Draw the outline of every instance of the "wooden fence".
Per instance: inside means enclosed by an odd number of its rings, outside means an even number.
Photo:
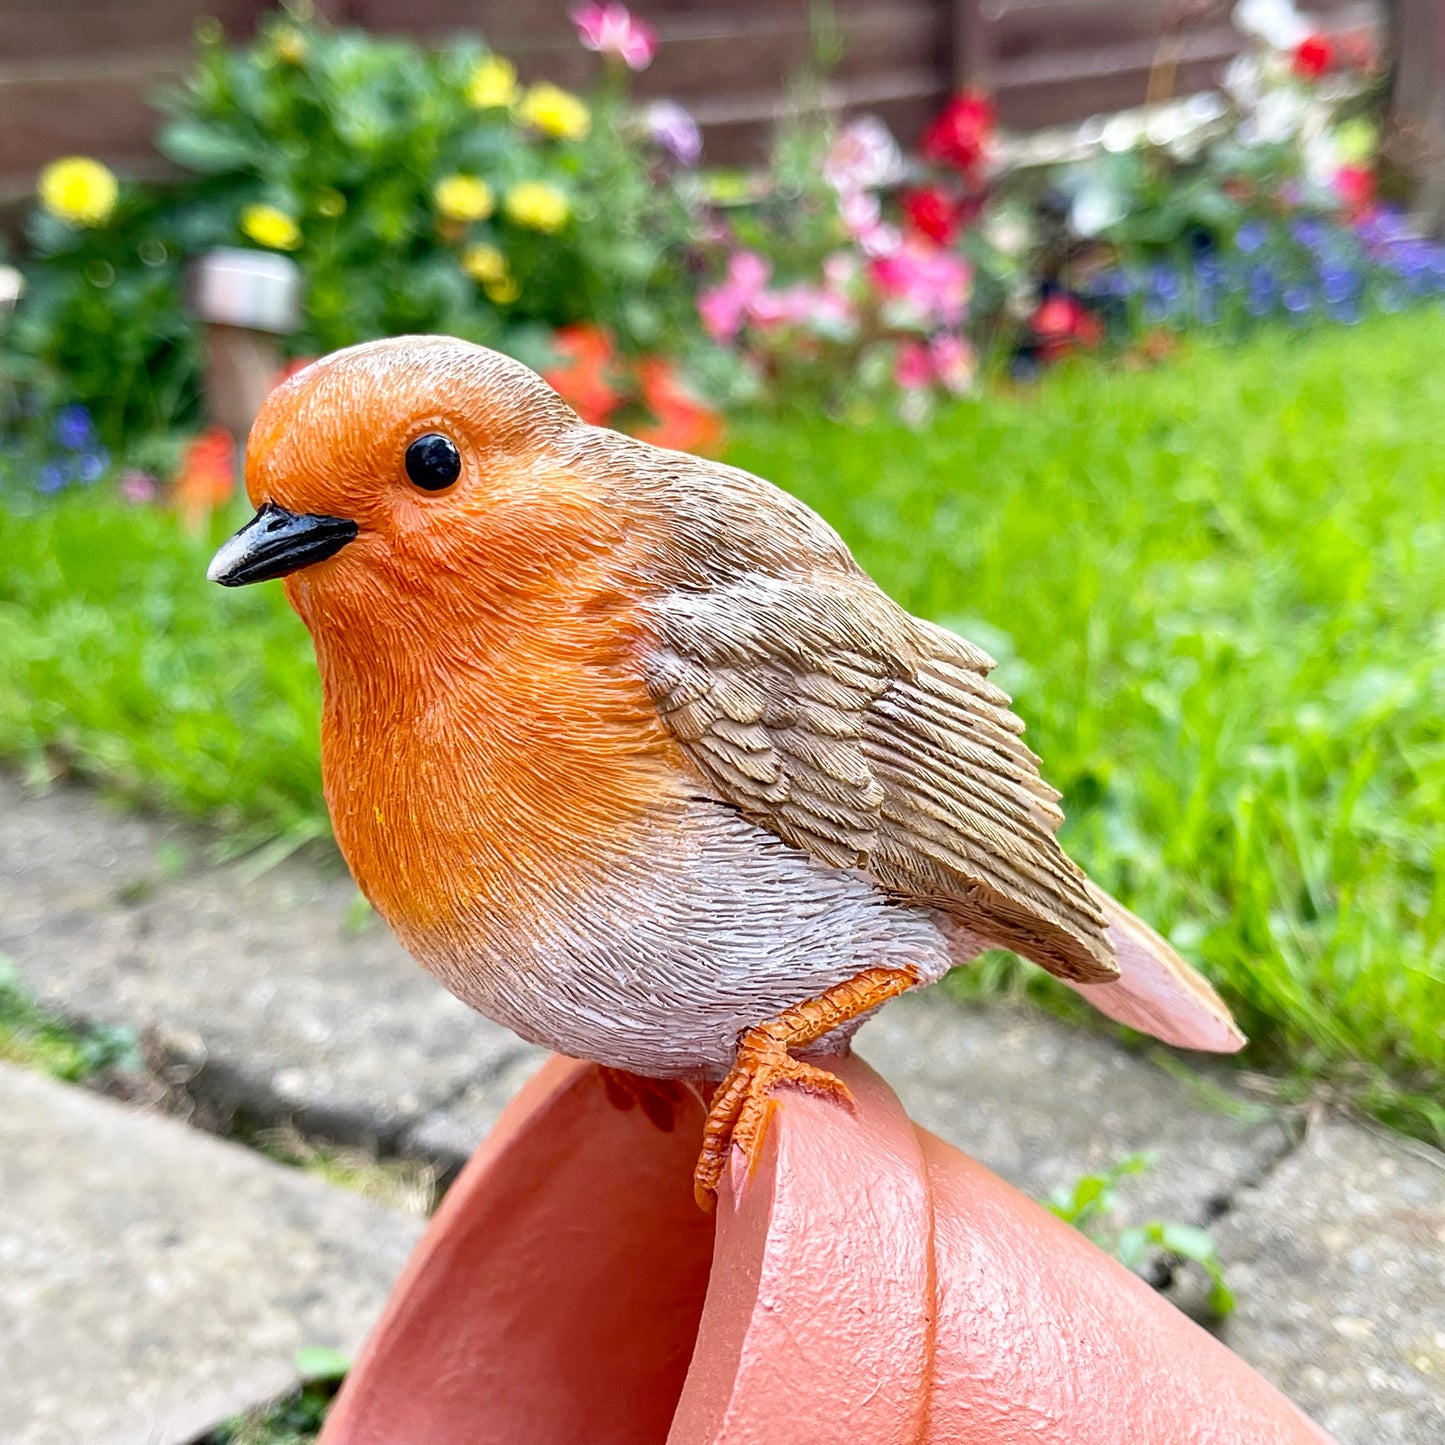
[[[757,158],[791,79],[822,50],[832,56],[831,95],[843,107],[876,111],[909,143],[952,88],[970,81],[995,92],[1004,124],[1028,129],[1144,102],[1151,78],[1169,73],[1175,94],[1209,85],[1240,42],[1228,22],[1229,0],[831,0],[635,0],[634,10],[656,24],[662,43],[654,65],[637,80],[640,95],[674,97],[690,107],[704,125],[708,159],[723,164]],[[146,96],[187,69],[193,29],[202,16],[216,16],[234,38],[245,37],[272,6],[265,0],[0,0],[0,201],[27,196],[40,166],[58,154],[93,153],[130,175],[164,171],[150,144],[155,122]],[[523,73],[581,86],[593,61],[577,47],[567,17],[570,0],[319,0],[318,9],[330,20],[440,40],[460,30],[479,30],[498,49],[515,56]],[[1340,20],[1378,8],[1358,0],[1312,0],[1311,8]]]

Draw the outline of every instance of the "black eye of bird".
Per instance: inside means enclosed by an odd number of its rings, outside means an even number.
[[[405,456],[405,466],[408,477],[417,487],[431,491],[443,490],[452,485],[460,475],[462,463],[459,451],[454,442],[443,434],[429,433],[418,438],[408,446]]]

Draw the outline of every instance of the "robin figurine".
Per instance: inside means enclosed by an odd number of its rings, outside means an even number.
[[[1055,841],[1062,815],[982,650],[895,605],[858,566],[836,533],[799,501],[755,475],[584,424],[536,374],[504,356],[453,339],[414,336],[353,347],[315,363],[272,392],[250,433],[245,478],[257,514],[215,554],[209,577],[231,587],[278,577],[313,638],[323,686],[322,775],[336,837],[360,888],[414,956],[470,1005],[543,1046],[648,1078],[716,1081],[695,1182],[700,1201],[711,1202],[732,1145],[755,1158],[775,1086],[785,1083],[846,1098],[846,1088],[817,1060],[840,1051],[869,1011],[993,947],[1012,949],[1064,980],[1106,1013],[1180,1045],[1229,1052],[1245,1042],[1215,992],[1156,934],[1089,881]]]

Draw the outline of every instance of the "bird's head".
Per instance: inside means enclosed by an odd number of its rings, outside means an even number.
[[[284,576],[289,596],[313,632],[338,628],[367,633],[390,617],[410,632],[429,624],[420,611],[444,594],[449,619],[539,587],[568,561],[606,546],[592,489],[578,469],[567,464],[565,439],[582,424],[559,396],[528,368],[496,353],[449,337],[405,337],[342,350],[306,368],[269,395],[251,431],[246,456],[246,487],[258,514],[220,548],[207,571],[211,580],[230,587]]]

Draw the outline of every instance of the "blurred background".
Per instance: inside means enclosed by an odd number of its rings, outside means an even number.
[[[894,597],[989,650],[1066,807],[1065,846],[1212,977],[1253,1039],[1239,1076],[1274,1106],[1363,1117],[1432,1152],[1445,1140],[1445,322],[1445,8],[1433,0],[1139,0],[803,0],[566,5],[559,0],[123,0],[8,0],[0,9],[0,759],[18,819],[83,785],[190,839],[146,874],[160,898],[189,865],[241,859],[246,889],[297,862],[336,875],[316,756],[318,692],[310,644],[276,588],[226,595],[202,581],[208,552],[249,511],[237,482],[249,418],[274,382],[327,350],[390,333],[449,332],[509,352],[540,370],[585,419],[738,463],[787,486],[829,518]],[[47,906],[0,936],[2,1054],[74,1080],[171,1067],[141,1046],[154,1019],[100,978],[80,986]],[[950,980],[957,998],[1042,1009],[1082,1030],[1072,996],[1002,955]],[[1409,1357],[1422,1400],[1445,1373],[1445,1333]],[[324,925],[333,945],[373,926],[356,899]],[[279,978],[287,965],[262,950],[237,976]]]

